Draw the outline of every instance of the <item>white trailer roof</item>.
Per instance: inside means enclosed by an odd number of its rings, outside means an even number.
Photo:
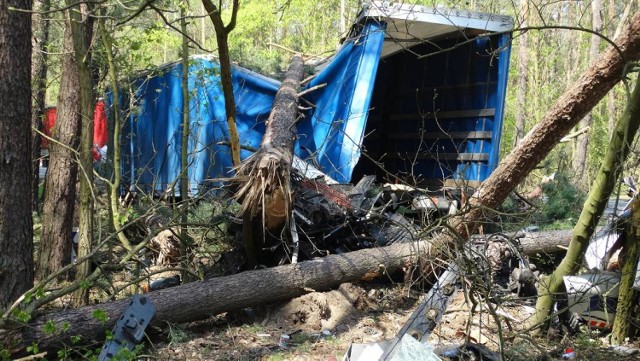
[[[511,17],[504,15],[483,13],[471,11],[429,7],[420,5],[404,4],[385,1],[373,1],[367,5],[359,15],[358,21],[364,18],[374,18],[388,23],[381,57],[384,58],[404,49],[443,35],[463,30],[476,30],[482,32],[503,32],[513,30],[514,22]]]

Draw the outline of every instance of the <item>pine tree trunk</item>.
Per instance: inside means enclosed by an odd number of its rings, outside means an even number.
[[[152,322],[157,325],[162,325],[167,322],[182,323],[203,319],[224,312],[286,300],[313,291],[323,291],[337,286],[342,283],[387,276],[398,272],[409,264],[413,264],[419,255],[429,245],[427,241],[400,244],[379,248],[368,249],[330,256],[301,263],[245,272],[234,275],[209,279],[146,294],[157,307],[157,312]],[[103,342],[106,329],[111,328],[126,306],[127,299],[78,309],[56,311],[39,316],[26,325],[20,325],[16,328],[0,329],[0,339],[13,345],[9,350],[13,353],[22,350],[34,342],[38,343],[40,348],[48,350],[68,344],[72,335],[82,335],[83,343]],[[566,238],[566,234],[554,232],[541,232],[520,240],[527,245],[524,253],[531,254],[545,251],[546,247],[536,248],[537,240],[559,238],[562,244]],[[42,326],[51,319],[58,326],[67,320],[70,324],[69,331],[52,334],[44,332]],[[92,316],[93,310],[105,310],[109,318],[108,324],[104,325],[97,319]]]
[[[31,131],[30,127],[31,113],[31,1],[21,0],[8,0],[0,2],[0,169],[0,309],[6,308],[22,294],[33,286],[33,242],[31,182],[32,177]]]
[[[56,121],[53,131],[53,141],[49,141],[49,163],[48,174],[46,178],[42,233],[36,275],[38,279],[42,279],[52,273],[56,272],[70,263],[71,256],[73,220],[76,202],[78,166],[77,152],[80,142],[81,120],[80,105],[80,88],[76,60],[73,54],[73,43],[69,20],[67,19],[64,32],[64,53],[61,74],[61,80]]]
[[[386,276],[400,270],[420,250],[426,246],[426,242],[393,245],[389,247],[370,249],[325,257],[319,260],[306,261],[301,263],[245,272],[229,276],[219,277],[152,292],[145,294],[158,308],[151,324],[160,325],[188,322],[203,319],[224,312],[286,300],[314,291],[325,291],[342,283],[356,281],[366,277]],[[129,300],[118,301],[74,309],[57,311],[37,317],[26,325],[18,325],[14,328],[0,329],[0,342],[4,341],[8,350],[14,354],[37,341],[40,350],[50,350],[68,345],[71,337],[75,335],[82,335],[82,343],[104,342],[105,330],[111,329],[126,307]],[[46,333],[42,327],[49,320],[58,325],[69,322],[68,332]],[[103,310],[108,315],[108,322],[104,324],[92,315],[95,310]]]
[[[95,101],[93,91],[93,79],[90,69],[90,54],[88,50],[88,45],[92,32],[92,18],[83,13],[80,3],[75,0],[67,0],[68,11],[71,21],[71,25],[74,53],[78,70],[80,89],[80,98],[82,121],[79,158],[79,180],[80,184],[79,205],[78,256],[80,258],[87,256],[91,253],[93,236],[93,223],[94,207],[92,186],[93,182],[93,158],[92,154],[93,142],[93,120]],[[88,303],[88,288],[81,288],[73,294],[72,304],[76,307]],[[76,279],[86,278],[90,272],[90,262],[86,261],[79,264],[76,270]]]
[[[629,154],[631,145],[640,125],[640,83],[636,82],[636,86],[628,103],[624,114],[617,124],[606,154],[595,180],[592,185],[582,210],[581,214],[573,231],[573,236],[567,252],[560,264],[550,277],[542,282],[539,288],[539,295],[536,305],[536,314],[532,321],[537,324],[546,321],[553,304],[553,297],[558,291],[563,281],[563,276],[576,273],[581,264],[581,260],[585,253],[592,235],[607,205],[608,200],[614,189],[618,178],[622,171],[622,164]]]
[[[293,149],[296,133],[295,123],[298,113],[297,95],[303,75],[304,69],[302,58],[298,56],[294,56],[283,82],[275,97],[272,109],[266,125],[266,130],[259,150],[250,157],[246,159],[238,169],[236,178],[240,184],[236,197],[241,203],[241,213],[243,213],[245,250],[250,268],[255,267],[258,258],[256,240],[260,238],[254,231],[265,229],[275,235],[286,224],[291,211],[292,201],[292,191],[290,185],[290,170],[293,159]]]

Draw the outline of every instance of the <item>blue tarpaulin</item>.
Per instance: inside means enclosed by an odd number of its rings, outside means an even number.
[[[359,151],[384,35],[384,24],[371,22],[365,25],[360,36],[345,42],[331,63],[310,82],[307,87],[328,84],[305,97],[315,105],[298,124],[298,141],[295,148],[296,154],[304,159],[313,158],[324,172],[340,181],[348,181],[359,156]],[[165,71],[135,80],[135,95],[129,116],[123,130],[123,165],[125,182],[145,191],[162,192],[176,185],[181,171],[182,107],[182,64],[177,63],[164,67]],[[190,121],[189,134],[189,160],[188,174],[191,192],[195,193],[211,184],[212,180],[233,176],[228,130],[218,64],[212,57],[191,57],[189,68]],[[279,82],[243,68],[233,67],[232,78],[237,109],[236,120],[244,159],[259,147],[265,128],[264,122],[268,117]]]
[[[498,162],[509,60],[511,33],[512,19],[502,17],[497,21],[486,21],[486,15],[475,13],[457,20],[450,15],[444,16],[435,9],[405,9],[401,6],[397,9],[404,23],[378,22],[379,16],[361,17],[339,50],[304,88],[319,87],[303,97],[312,105],[297,124],[296,154],[339,182],[346,182],[364,174],[375,174],[382,180],[395,181],[409,179],[429,185],[444,185],[461,180],[477,185],[492,173]],[[122,160],[124,182],[144,191],[162,192],[175,187],[181,172],[182,106],[181,63],[174,63],[135,81],[133,101],[123,100],[128,116],[122,135]],[[233,176],[228,129],[218,63],[209,55],[190,58],[188,85],[190,97],[189,116],[188,173],[190,192],[195,194],[224,178]],[[231,71],[237,110],[236,120],[244,159],[259,148],[279,82],[235,65]],[[483,31],[465,33],[472,22]],[[438,33],[426,42],[419,37],[433,31]],[[485,29],[491,25],[497,34]],[[368,155],[360,159],[365,147]],[[463,25],[451,24],[454,19]]]

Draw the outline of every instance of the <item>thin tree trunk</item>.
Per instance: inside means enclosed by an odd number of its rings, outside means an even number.
[[[635,281],[636,275],[636,269],[640,252],[640,204],[637,199],[632,205],[632,214],[631,221],[628,227],[626,240],[623,246],[625,256],[621,270],[621,277],[619,285],[618,302],[616,309],[616,315],[613,327],[611,343],[617,345],[624,343],[626,338],[631,336],[631,332],[634,321],[638,319],[638,315],[634,315],[634,311],[637,306],[635,303],[635,291],[632,287]]]
[[[71,259],[72,235],[73,224],[76,201],[76,183],[78,171],[77,154],[80,142],[80,134],[82,122],[80,108],[80,89],[77,64],[73,51],[73,43],[69,19],[65,20],[64,40],[64,51],[61,74],[61,80],[56,121],[53,131],[53,141],[49,141],[49,165],[45,188],[45,196],[43,210],[42,241],[39,248],[38,266],[36,272],[37,279],[42,279],[69,264]],[[63,275],[62,279],[69,275]]]
[[[546,321],[553,303],[553,297],[558,291],[563,281],[563,277],[577,272],[587,248],[591,237],[614,189],[617,180],[623,169],[622,165],[629,153],[631,145],[640,125],[640,83],[637,83],[623,116],[618,122],[601,167],[591,188],[582,210],[581,214],[573,231],[573,236],[567,252],[563,260],[550,277],[542,282],[539,288],[539,295],[536,305],[536,313],[532,321],[536,324]]]
[[[69,8],[68,12],[70,17],[74,52],[78,69],[80,88],[80,99],[82,119],[82,126],[79,157],[79,178],[80,182],[78,248],[78,257],[81,258],[91,253],[93,234],[93,217],[94,209],[92,185],[93,181],[93,158],[92,154],[93,142],[93,117],[95,101],[93,91],[93,78],[89,67],[90,56],[87,43],[92,31],[91,21],[89,17],[84,18],[80,3],[75,0],[67,0],[66,3]],[[78,306],[88,303],[88,288],[81,288],[73,294],[72,304]],[[79,264],[76,270],[76,279],[86,278],[90,272],[90,262],[86,261]]]
[[[524,137],[525,133],[527,109],[527,90],[529,61],[528,32],[521,32],[518,38],[518,58],[517,62],[518,66],[517,86],[516,91],[517,105],[515,115],[515,126],[516,130],[514,140],[514,147],[517,145],[518,141]],[[520,9],[522,19],[521,22],[520,27],[527,27],[529,9],[528,0],[521,0]]]
[[[42,122],[45,106],[46,86],[48,66],[47,66],[49,34],[50,22],[45,13],[50,10],[50,0],[37,0],[33,2],[33,14],[32,19],[33,33],[32,44],[33,42],[32,85],[33,87],[32,91],[33,107],[31,118],[31,125],[33,129],[40,131],[43,129]],[[38,211],[39,196],[38,191],[40,179],[39,178],[39,164],[41,148],[41,136],[37,131],[33,131],[32,140],[33,177],[32,186],[33,208]]]
[[[182,95],[183,99],[182,106],[182,119],[181,162],[180,193],[182,201],[182,206],[178,209],[181,213],[180,240],[180,261],[184,269],[188,269],[188,265],[186,241],[188,237],[187,227],[188,215],[189,180],[188,163],[188,146],[190,130],[190,111],[189,82],[189,42],[186,34],[187,30],[186,11],[182,7],[181,14],[181,31],[183,32],[182,41]],[[183,282],[188,282],[191,277],[188,272],[184,271],[181,274]]]
[[[589,132],[577,137],[576,142],[575,151],[573,159],[573,168],[574,182],[581,188],[587,187],[587,160],[589,144]],[[601,0],[591,0],[592,18],[592,30],[598,33],[602,31],[602,18],[601,13],[602,7]],[[590,61],[594,61],[597,57],[599,53],[601,40],[600,36],[592,35],[590,43],[589,56]],[[580,122],[579,128],[582,129],[592,126],[593,120],[592,113],[588,113]]]
[[[228,40],[228,36],[235,26],[237,14],[239,7],[239,0],[233,0],[231,19],[229,23],[225,26],[222,21],[221,10],[216,7],[211,0],[201,0],[214,26],[217,41],[221,75],[221,79],[225,102],[225,109],[229,130],[230,142],[232,159],[234,167],[239,166],[241,161],[240,154],[240,146],[239,137],[236,124],[236,108],[233,90],[231,72],[231,63],[229,53]]]
[[[31,207],[32,203],[31,188],[32,173],[31,134],[31,13],[32,2],[25,0],[8,0],[0,2],[0,169],[0,309],[6,308],[22,294],[33,286],[33,233]]]
[[[103,19],[98,19],[98,29],[105,51],[107,59],[108,76],[113,97],[112,103],[113,105],[113,130],[111,138],[113,173],[113,178],[109,184],[109,208],[110,216],[114,231],[116,232],[119,241],[129,252],[132,248],[130,242],[122,230],[119,214],[118,195],[121,179],[120,154],[120,132],[122,120],[121,118],[120,95],[119,84],[117,78],[116,65],[113,56],[113,49],[112,38],[105,28]]]

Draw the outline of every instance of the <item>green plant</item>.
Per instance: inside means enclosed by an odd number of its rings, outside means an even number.
[[[191,335],[184,329],[178,326],[169,324],[169,341],[170,339],[169,345],[175,345],[180,343],[185,342],[191,338]]]

